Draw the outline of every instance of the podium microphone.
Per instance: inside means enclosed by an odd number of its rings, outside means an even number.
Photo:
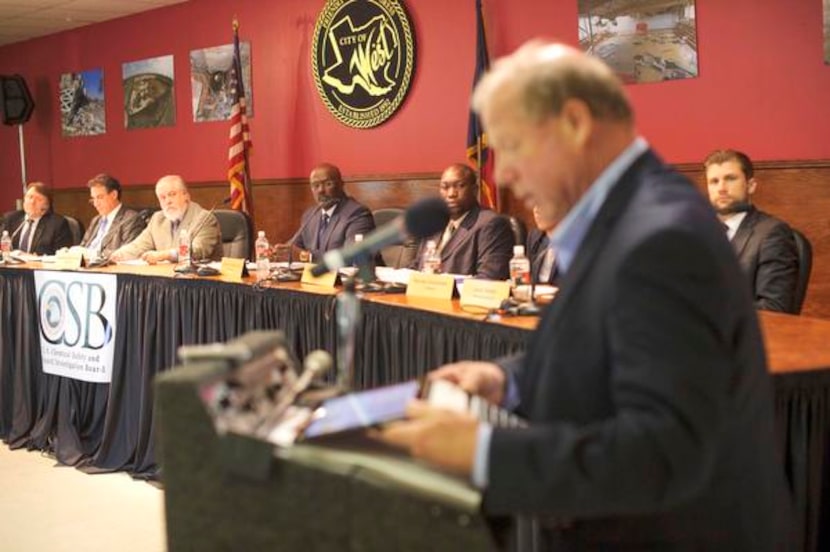
[[[190,240],[188,245],[189,251],[189,255],[188,264],[175,267],[173,272],[188,274],[197,273],[198,269],[195,264],[193,256],[193,243],[198,232],[202,230],[209,218],[220,205],[228,205],[234,197],[228,196],[217,202],[209,209],[195,225],[193,225],[193,230],[189,230],[189,236]],[[214,275],[219,272],[217,270]]]
[[[327,352],[322,350],[316,350],[309,353],[305,358],[303,364],[304,369],[300,377],[289,384],[279,395],[275,406],[257,425],[258,433],[267,435],[281,419],[290,406],[295,404],[300,396],[309,389],[314,380],[332,368],[333,362],[331,355]]]
[[[363,241],[338,249],[329,251],[324,254],[322,262],[313,267],[311,271],[314,276],[319,276],[328,272],[338,270],[343,267],[372,256],[387,246],[402,244],[408,237],[422,239],[434,235],[446,227],[450,216],[448,207],[442,198],[429,198],[418,202],[407,209],[404,214],[372,232]]]

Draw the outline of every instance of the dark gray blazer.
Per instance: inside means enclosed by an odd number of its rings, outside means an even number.
[[[71,232],[68,223],[64,217],[49,210],[42,217],[38,223],[31,241],[30,252],[39,255],[53,255],[59,249],[73,245]],[[22,235],[21,225],[25,219],[25,211],[19,210],[5,214],[3,227],[12,237],[12,249],[19,249]]]
[[[341,248],[357,234],[366,235],[375,229],[374,219],[368,208],[349,196],[339,202],[326,229],[322,235],[319,249],[317,245],[317,237],[322,221],[322,212],[319,206],[315,206],[308,209],[302,215],[300,227],[293,239],[292,243],[298,247],[310,251],[315,262],[321,261],[324,253],[330,250]]]
[[[107,257],[114,251],[123,245],[129,243],[139,235],[145,226],[144,220],[140,217],[138,212],[123,205],[122,205],[112,222],[107,229],[106,233],[101,244],[101,257]],[[94,239],[97,234],[101,216],[97,215],[92,220],[81,242],[82,246],[87,247]]]
[[[494,212],[475,206],[468,213],[441,252],[441,272],[446,273],[468,275],[487,279],[500,280],[509,278],[509,261],[512,256],[514,237],[508,220]],[[410,268],[417,269],[421,266],[426,249],[426,240],[421,241],[415,260]],[[432,238],[438,244],[444,231]]]
[[[749,279],[753,293],[756,308],[787,313],[796,313],[795,295],[798,279],[798,255],[791,228],[786,223],[752,207],[738,228],[732,242],[742,267]]]
[[[652,152],[646,152],[629,168],[609,194],[560,283],[560,293],[544,314],[525,354],[499,362],[518,382],[519,412],[531,422],[529,430],[494,429],[489,454],[489,480],[483,509],[494,514],[529,512],[540,518],[553,550],[718,550],[763,551],[784,550],[791,529],[788,510],[790,501],[776,443],[771,385],[757,316],[740,267],[712,208],[690,182],[664,165]]]

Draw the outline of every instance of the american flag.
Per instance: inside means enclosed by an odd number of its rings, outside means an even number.
[[[230,185],[231,205],[233,209],[240,210],[251,216],[253,211],[249,171],[249,151],[252,147],[246,111],[246,101],[242,70],[238,33],[239,21],[233,20],[234,46],[233,65],[231,75],[231,91],[233,95],[233,102],[230,119],[231,125],[229,134],[228,171],[228,178]]]
[[[470,109],[468,121],[468,130],[466,155],[470,163],[477,169],[480,181],[479,192],[479,199],[482,206],[499,211],[497,188],[493,174],[494,158],[489,146],[486,133],[477,114]],[[489,58],[482,12],[481,0],[476,0],[476,55],[473,88],[489,67]]]

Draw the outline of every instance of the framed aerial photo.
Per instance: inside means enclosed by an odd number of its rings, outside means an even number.
[[[121,66],[124,90],[124,107],[125,127],[129,129],[150,128],[175,125],[174,76],[174,59],[171,55],[125,63]]]
[[[631,0],[624,2],[613,0],[579,0],[579,41],[583,50],[602,59],[613,69],[624,82],[630,84],[692,78],[698,76],[698,62],[695,5],[695,0]]]
[[[190,51],[191,85],[193,117],[195,122],[220,121],[229,119],[233,102],[233,77],[232,73],[233,55],[233,44],[219,46]],[[242,76],[246,101],[246,114],[250,119],[253,115],[253,101],[251,81],[251,47],[249,42],[240,42],[240,59],[242,67]]]

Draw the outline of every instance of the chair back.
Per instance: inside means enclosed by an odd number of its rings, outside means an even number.
[[[409,266],[414,257],[417,247],[415,242],[389,246],[381,250],[381,255],[384,265],[389,267],[398,268]],[[400,208],[382,208],[372,212],[376,228],[378,228],[387,224],[404,213],[404,209]]]
[[[227,209],[218,209],[213,212],[218,221],[220,227],[223,253],[223,256],[227,257],[248,259],[251,255],[253,239],[253,231],[251,221],[247,214],[240,211]]]
[[[806,295],[812,267],[812,247],[809,241],[803,233],[796,229],[792,228],[793,235],[796,246],[798,258],[798,277],[795,295],[794,313],[800,314]]]
[[[77,219],[71,216],[67,215],[63,215],[69,226],[70,232],[72,236],[72,245],[79,245],[82,241],[85,229],[82,223]]]

